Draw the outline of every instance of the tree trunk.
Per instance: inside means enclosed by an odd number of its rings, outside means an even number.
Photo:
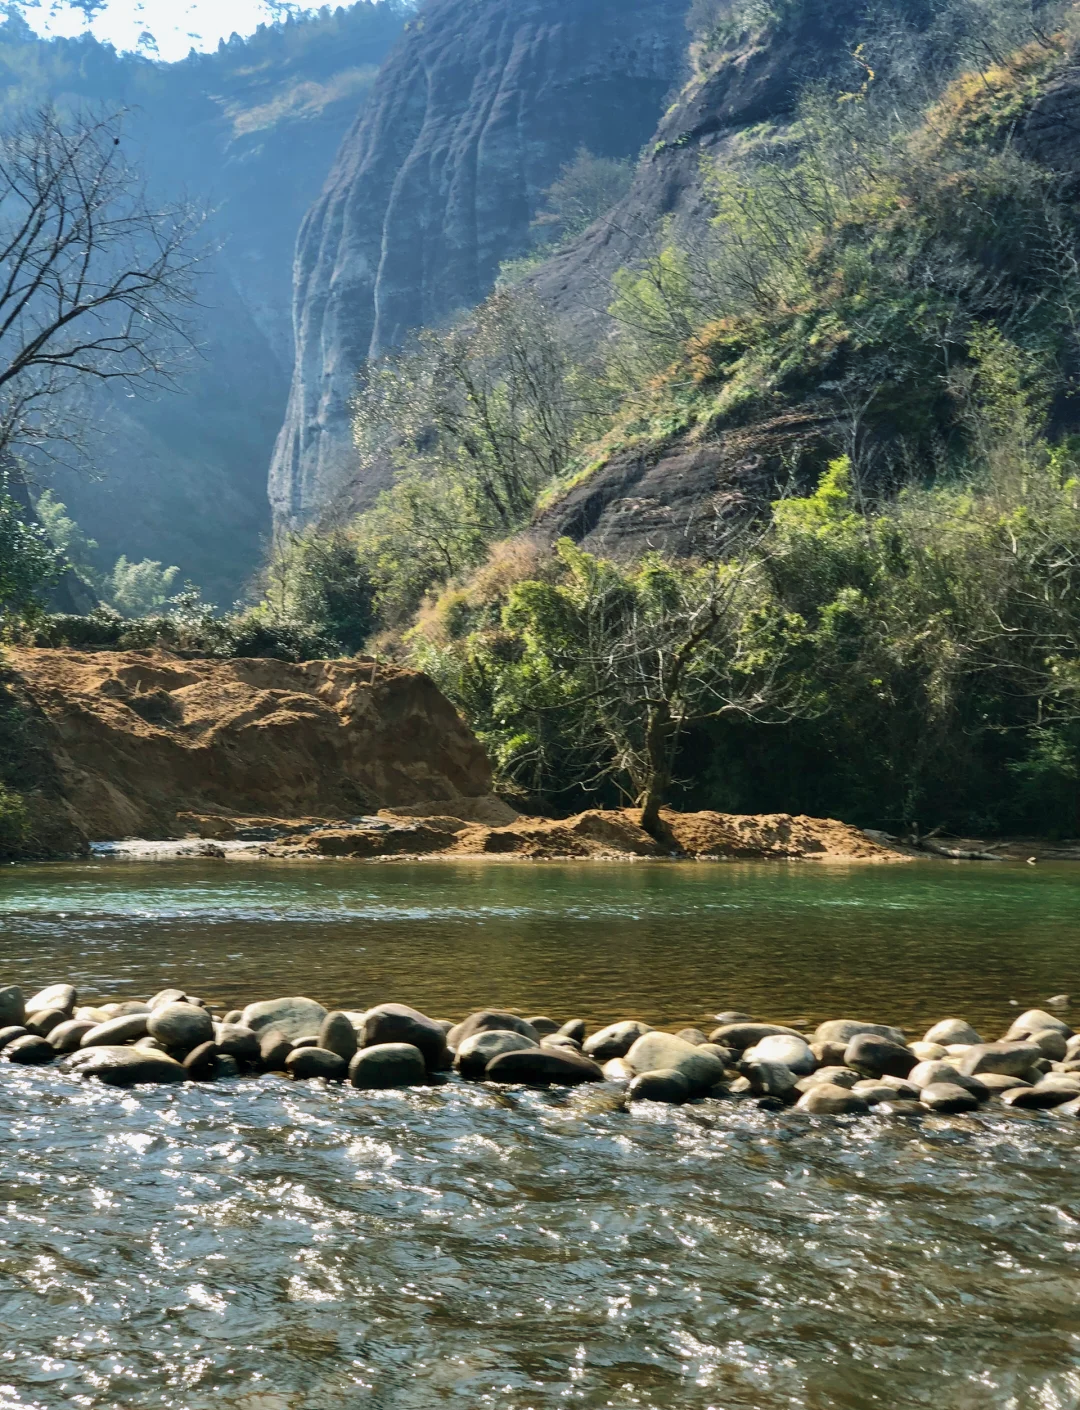
[[[660,809],[670,783],[670,740],[673,723],[667,702],[662,702],[650,708],[645,738],[646,778],[639,800],[641,806],[640,827],[659,841]]]

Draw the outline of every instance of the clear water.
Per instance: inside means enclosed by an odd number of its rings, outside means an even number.
[[[1080,1406],[1080,1124],[1045,1115],[991,1114],[961,1118],[825,1120],[713,1102],[622,1111],[614,1088],[507,1092],[459,1083],[405,1093],[370,1094],[275,1079],[119,1093],[48,1070],[0,1066],[0,1407],[236,1407],[240,1410],[635,1407],[693,1410],[856,1410],[924,1406],[954,1410],[1068,1410]],[[1080,987],[1080,869],[928,865],[840,869],[805,866],[490,866],[102,862],[0,871],[0,981],[34,984],[72,976],[88,996],[142,995],[173,981],[223,1003],[294,991],[353,1008],[393,997],[451,1019],[486,1002],[596,1022],[629,1014],[680,1027],[730,1006],[789,1020],[864,1015],[918,1029],[942,1015],[964,1015],[996,1036],[1017,1008]]]

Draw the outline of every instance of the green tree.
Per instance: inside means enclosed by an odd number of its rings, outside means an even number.
[[[8,491],[7,477],[0,474],[0,626],[19,621],[41,610],[42,592],[58,579],[63,567],[63,558],[50,541],[41,524],[29,522],[26,512]]]

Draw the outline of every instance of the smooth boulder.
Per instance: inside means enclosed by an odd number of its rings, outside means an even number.
[[[67,1019],[72,1018],[78,999],[76,988],[68,983],[56,983],[39,991],[24,1003],[27,1014],[34,1014],[51,1010],[60,1010]]]
[[[84,1020],[70,1019],[52,1029],[48,1036],[50,1042],[58,1054],[65,1054],[76,1050],[80,1045],[82,1038],[97,1025]]]
[[[859,1115],[868,1113],[870,1108],[867,1102],[847,1088],[828,1083],[818,1083],[798,1099],[797,1109],[816,1115]]]
[[[342,1082],[348,1074],[349,1064],[339,1053],[317,1046],[295,1047],[285,1059],[285,1071],[292,1077],[299,1080],[309,1080],[315,1078],[322,1078],[328,1081]]]
[[[374,1007],[366,1012],[359,1044],[361,1048],[391,1044],[406,1044],[417,1048],[423,1056],[429,1072],[449,1066],[450,1060],[447,1043],[447,1035],[439,1023],[407,1005],[387,1003]]]
[[[1064,1061],[1067,1055],[1068,1047],[1065,1035],[1057,1029],[1048,1029],[1038,1031],[1030,1035],[1030,1041],[1037,1043],[1042,1050],[1044,1056],[1054,1061]],[[26,1025],[33,1030],[30,1020]]]
[[[147,1025],[148,1013],[138,1013],[118,1016],[96,1025],[83,1035],[79,1045],[83,1048],[117,1046],[132,1042],[147,1035],[148,1029]]]
[[[184,1059],[183,1064],[187,1078],[193,1081],[212,1081],[216,1076],[218,1049],[215,1041],[206,1041],[190,1051]]]
[[[67,1021],[68,1016],[62,1009],[54,1008],[38,1011],[31,1011],[26,1021],[25,1026],[29,1032],[41,1037],[48,1037],[54,1028]]]
[[[539,1043],[540,1035],[528,1020],[510,1012],[490,1009],[477,1011],[469,1015],[465,1020],[451,1028],[445,1036],[448,1047],[455,1051],[460,1044],[475,1033],[483,1031],[508,1031],[517,1032]]]
[[[797,1077],[785,1064],[777,1062],[759,1061],[748,1062],[744,1061],[740,1069],[750,1082],[750,1087],[755,1096],[773,1098],[782,1102],[795,1101]]]
[[[1033,1086],[1013,1088],[1001,1094],[1001,1100],[1008,1106],[1020,1109],[1046,1110],[1064,1105],[1080,1096],[1080,1087],[1071,1084],[1067,1086],[1052,1082],[1049,1078],[1045,1078]]]
[[[977,1096],[965,1087],[953,1082],[933,1082],[920,1091],[920,1101],[931,1111],[941,1114],[957,1114],[977,1110],[979,1103]]]
[[[1006,1042],[1032,1037],[1037,1033],[1050,1029],[1057,1030],[1067,1039],[1074,1035],[1072,1028],[1060,1018],[1044,1010],[1034,1009],[1021,1014],[1013,1023],[1005,1035]]]
[[[915,1056],[906,1045],[876,1034],[864,1032],[852,1037],[845,1051],[844,1064],[870,1076],[879,1078],[885,1075],[906,1077],[916,1064]]]
[[[921,1041],[944,1046],[951,1044],[980,1044],[983,1040],[977,1032],[964,1020],[952,1018],[939,1021],[928,1030]]]
[[[743,1062],[781,1063],[787,1067],[798,1077],[810,1075],[817,1067],[818,1063],[805,1040],[791,1035],[773,1035],[763,1039],[752,1048],[743,1052]]]
[[[293,1049],[292,1040],[283,1032],[276,1028],[267,1028],[258,1035],[260,1062],[265,1071],[282,1071],[287,1057]]]
[[[22,989],[17,985],[11,985],[0,989],[0,1028],[11,1026],[23,1026],[26,1016],[26,1011]]]
[[[187,1074],[182,1064],[164,1053],[157,1053],[140,1047],[116,1046],[97,1046],[78,1055],[81,1060],[73,1065],[80,1075],[97,1078],[108,1085],[124,1088],[144,1084],[165,1084],[185,1081]]]
[[[424,1084],[427,1080],[427,1067],[423,1053],[415,1045],[397,1042],[369,1046],[358,1051],[348,1066],[348,1077],[354,1087],[362,1089],[388,1089]]]
[[[526,1021],[535,1031],[539,1037],[551,1036],[560,1032],[561,1025],[555,1020],[543,1015],[529,1017]]]
[[[797,1030],[783,1025],[742,1021],[723,1023],[709,1034],[709,1041],[738,1052],[753,1047],[764,1039],[771,1036],[786,1036],[803,1037]]]
[[[672,1034],[653,1031],[640,1036],[624,1057],[637,1074],[663,1069],[674,1069],[683,1073],[694,1092],[706,1091],[724,1079],[724,1063],[714,1056]]]
[[[674,1069],[659,1069],[634,1076],[626,1092],[629,1101],[649,1100],[669,1104],[680,1104],[689,1099],[692,1093],[690,1083],[682,1073]]]
[[[229,1056],[242,1062],[257,1062],[260,1057],[259,1037],[253,1030],[237,1022],[223,1021],[216,1029],[215,1041],[220,1055]]]
[[[486,1067],[491,1060],[503,1053],[539,1047],[535,1041],[521,1033],[508,1030],[484,1030],[472,1034],[457,1047],[453,1066],[464,1078],[481,1079],[485,1075]]]
[[[57,1056],[56,1051],[46,1037],[28,1032],[7,1044],[3,1051],[3,1057],[9,1062],[27,1065],[43,1065],[54,1060]]]
[[[563,1024],[558,1031],[563,1035],[571,1037],[583,1045],[587,1036],[587,1027],[585,1021],[581,1019],[572,1019]]]
[[[534,1085],[571,1085],[604,1080],[603,1070],[589,1058],[569,1051],[550,1048],[536,1048],[503,1053],[490,1061],[485,1072],[486,1080],[502,1083]]]
[[[302,1037],[317,1035],[327,1011],[323,1006],[306,997],[295,996],[253,1003],[246,1006],[241,1015],[241,1023],[257,1033],[274,1027],[292,1041]]]
[[[147,1020],[147,1032],[171,1051],[186,1054],[205,1043],[214,1039],[214,1029],[211,1017],[206,1010],[191,1003],[178,1002],[161,1005],[151,1011]]]
[[[650,1026],[638,1020],[624,1020],[607,1026],[588,1037],[581,1047],[586,1056],[600,1063],[615,1058],[624,1058],[638,1039],[652,1031]]]
[[[855,1038],[861,1035],[868,1035],[886,1039],[903,1045],[906,1037],[901,1030],[892,1026],[857,1020],[828,1020],[819,1025],[813,1035],[812,1042],[843,1042],[846,1046]]]
[[[970,1046],[959,1059],[959,1070],[963,1075],[978,1076],[984,1073],[998,1073],[1014,1076],[1027,1077],[1034,1065],[1043,1059],[1042,1049],[1033,1042],[1005,1040],[998,1042]]]
[[[351,1020],[347,1014],[341,1011],[331,1011],[323,1020],[318,1033],[318,1046],[341,1057],[347,1066],[357,1051],[358,1045],[356,1031]]]

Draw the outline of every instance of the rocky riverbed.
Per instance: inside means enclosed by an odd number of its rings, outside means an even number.
[[[81,1005],[74,985],[57,982],[28,997],[15,984],[0,990],[0,1060],[24,1066],[60,1065],[67,1072],[116,1087],[225,1080],[275,1072],[299,1081],[316,1079],[370,1090],[434,1085],[457,1079],[503,1085],[546,1086],[613,1085],[619,1101],[678,1104],[707,1098],[751,1103],[768,1111],[799,1110],[819,1116],[958,1114],[993,1108],[1054,1112],[1067,1118],[1080,1118],[1080,1039],[1063,1016],[1070,1003],[1064,994],[1020,1015],[999,1039],[986,1038],[961,1018],[943,1018],[917,1040],[891,1025],[852,1019],[830,1019],[808,1033],[732,1011],[716,1014],[716,1028],[661,1031],[634,1017],[589,1032],[586,1023],[484,1008],[458,1021],[430,1017],[402,1003],[384,1003],[365,1010],[328,1010],[311,998],[296,996],[249,1003],[245,1008],[216,1013],[200,998],[170,987],[147,999]]]

